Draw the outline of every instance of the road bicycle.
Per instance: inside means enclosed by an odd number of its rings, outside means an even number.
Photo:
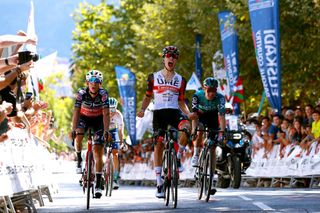
[[[103,178],[104,176],[106,190],[105,192],[105,196],[111,196],[112,194],[113,187],[114,169],[114,163],[112,151],[112,144],[115,140],[113,136],[113,140],[111,142],[107,142],[104,148],[105,152],[105,160],[103,174],[104,172]]]
[[[165,145],[162,156],[162,170],[164,182],[164,197],[165,205],[168,206],[170,201],[170,196],[173,205],[173,209],[177,207],[178,197],[178,188],[179,174],[179,170],[177,162],[177,156],[176,154],[178,145],[177,140],[179,131],[183,131],[186,132],[185,128],[182,130],[178,130],[174,128],[167,129],[169,130],[164,131],[164,138],[163,142]]]
[[[95,173],[95,163],[93,155],[93,148],[92,129],[90,128],[88,129],[87,144],[87,148],[85,160],[85,167],[82,173],[81,179],[79,181],[80,184],[83,188],[83,192],[87,195],[86,200],[86,205],[88,210],[90,207],[90,197],[94,198],[94,193]],[[74,141],[76,137],[79,133],[73,133],[72,136],[72,143],[74,146]]]
[[[218,135],[219,131],[214,129],[204,128],[206,129],[202,130],[196,129],[196,131],[201,131],[205,132],[204,141],[204,145],[200,153],[199,158],[198,167],[196,168],[195,175],[196,184],[198,189],[198,199],[201,200],[204,191],[205,198],[205,201],[208,202],[210,198],[210,195],[214,195],[216,191],[215,189],[212,189],[213,184],[213,180],[215,172],[216,162],[216,154],[215,150],[218,143]]]

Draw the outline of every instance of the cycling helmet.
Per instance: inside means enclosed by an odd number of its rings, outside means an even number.
[[[86,77],[86,81],[88,81],[93,78],[96,78],[100,80],[101,83],[103,80],[103,76],[101,72],[97,70],[91,70],[87,72]]]
[[[109,97],[109,107],[112,108],[117,108],[118,102],[114,97]]]
[[[180,53],[177,47],[173,46],[167,46],[161,51],[163,52],[162,57],[166,57],[164,56],[168,53],[172,53],[178,56],[179,56]]]
[[[206,78],[203,82],[203,86],[207,88],[217,88],[218,86],[218,80],[216,80],[216,79],[212,77],[210,77]]]

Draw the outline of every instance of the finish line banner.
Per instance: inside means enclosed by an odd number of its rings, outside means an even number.
[[[223,12],[219,12],[218,17],[219,18],[220,30],[224,60],[225,69],[226,71],[229,88],[230,93],[229,97],[238,90],[236,85],[238,81],[239,76],[238,53],[238,38],[237,33],[234,27],[236,18],[231,11],[224,11]],[[240,114],[240,105],[237,103],[233,104],[234,108],[235,114]]]
[[[261,77],[265,93],[267,97],[272,108],[277,110],[277,113],[281,113],[281,80],[280,47],[279,19],[279,4],[278,0],[266,0],[260,1],[252,0],[248,0],[249,9],[250,17],[251,21],[252,33],[256,55],[257,63],[259,67]]]
[[[136,145],[137,141],[136,140],[136,78],[134,73],[133,73],[129,70],[125,68],[120,66],[116,66],[115,68],[117,81],[120,95],[123,112],[123,114],[125,125],[126,130],[130,137],[131,143],[130,145]]]

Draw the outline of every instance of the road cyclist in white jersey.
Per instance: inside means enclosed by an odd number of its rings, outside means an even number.
[[[153,130],[156,135],[156,142],[154,149],[154,162],[157,186],[156,197],[160,198],[164,198],[164,192],[163,181],[161,177],[162,167],[162,153],[165,145],[162,143],[164,134],[161,130],[166,131],[169,125],[177,129],[184,130],[187,132],[182,132],[178,141],[179,143],[179,149],[177,155],[177,163],[180,171],[183,171],[180,160],[183,152],[188,142],[191,127],[188,118],[190,112],[184,98],[185,94],[186,82],[185,78],[180,75],[174,70],[179,56],[179,50],[173,46],[168,46],[163,49],[162,55],[164,67],[160,71],[150,74],[147,81],[147,89],[146,94],[143,100],[141,109],[137,114],[138,117],[143,117],[144,113],[152,99],[152,94],[154,99],[153,128]]]
[[[113,189],[118,189],[119,187],[119,182],[120,164],[118,155],[119,153],[119,149],[125,149],[124,136],[124,125],[123,116],[121,112],[117,109],[118,101],[113,97],[109,97],[110,120],[109,130],[113,137],[112,150],[114,166],[114,176]]]

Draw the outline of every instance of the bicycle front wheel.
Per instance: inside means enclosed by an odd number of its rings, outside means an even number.
[[[175,150],[172,150],[171,153],[171,162],[170,166],[171,176],[171,194],[173,207],[175,208],[177,207],[178,195],[178,186],[179,174],[179,170],[177,164],[177,159]]]
[[[203,192],[204,184],[204,170],[205,156],[204,152],[205,153],[204,149],[203,149],[200,154],[199,159],[198,167],[196,171],[197,180],[196,180],[198,191],[198,199],[201,200]]]
[[[205,197],[206,202],[208,202],[211,194],[211,191],[214,174],[216,163],[216,159],[215,148],[213,147],[209,149],[206,155],[205,166],[205,172],[204,183],[204,187],[206,198]]]
[[[166,206],[168,206],[170,198],[170,177],[169,170],[170,172],[169,165],[170,165],[169,162],[168,152],[166,149],[163,153],[162,162],[162,172],[164,181],[163,185],[164,195],[164,201]]]
[[[114,175],[113,158],[110,153],[109,158],[107,161],[106,170],[107,168],[106,175],[106,196],[110,196],[111,198],[113,187],[113,179]]]
[[[90,207],[90,197],[92,192],[93,186],[91,180],[92,180],[91,175],[92,175],[93,163],[93,153],[91,152],[88,153],[88,158],[86,164],[87,162],[87,182],[86,186],[87,192],[87,209],[91,208]]]

